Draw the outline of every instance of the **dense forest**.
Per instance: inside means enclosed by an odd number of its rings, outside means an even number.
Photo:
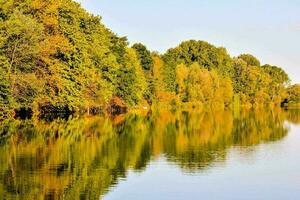
[[[179,46],[170,49],[164,54],[149,51],[145,45],[139,43],[131,46],[125,37],[120,37],[103,25],[100,17],[88,13],[77,3],[71,0],[0,0],[0,118],[12,117],[20,110],[28,110],[37,114],[55,111],[70,112],[93,112],[99,110],[106,110],[111,104],[118,103],[130,108],[142,106],[162,105],[181,106],[201,106],[205,105],[218,108],[236,106],[255,107],[268,105],[275,106],[298,106],[300,101],[300,85],[291,85],[288,75],[279,67],[267,64],[263,66],[258,59],[249,54],[243,54],[237,57],[231,57],[225,48],[214,46],[206,42],[193,40],[182,42]]]

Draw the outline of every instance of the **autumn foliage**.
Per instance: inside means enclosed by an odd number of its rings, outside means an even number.
[[[101,17],[92,15],[84,10],[79,4],[71,0],[28,0],[24,1],[9,0],[0,2],[0,118],[13,116],[14,111],[20,109],[31,109],[35,113],[47,112],[42,108],[67,108],[71,112],[78,112],[96,109],[105,109],[113,97],[119,97],[129,108],[142,105],[146,101],[149,105],[156,104],[173,105],[196,104],[209,105],[215,107],[228,107],[237,101],[239,105],[256,106],[268,104],[279,105],[284,100],[297,104],[299,100],[299,91],[296,86],[290,86],[288,76],[281,68],[270,65],[261,65],[260,61],[252,55],[244,54],[236,58],[232,58],[223,47],[216,47],[206,42],[193,40],[187,41],[161,55],[150,51],[141,43],[129,46],[126,38],[118,36],[102,24]]]

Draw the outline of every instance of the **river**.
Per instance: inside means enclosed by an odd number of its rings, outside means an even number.
[[[36,119],[4,121],[0,126],[0,199],[67,199],[98,199],[113,200],[117,199],[140,200],[147,200],[160,199],[164,200],[207,199],[243,200],[288,199],[300,199],[300,110],[276,110],[226,111],[170,111],[164,110],[148,112],[132,112],[125,115],[113,116],[71,117],[67,120],[58,119],[49,121]]]

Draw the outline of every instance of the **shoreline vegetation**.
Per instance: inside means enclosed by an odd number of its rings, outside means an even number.
[[[208,107],[214,109],[275,107],[300,108],[300,84],[292,85],[286,72],[280,67],[267,64],[262,65],[257,58],[249,54],[242,54],[237,57],[231,57],[225,48],[215,46],[204,41],[191,40],[183,42],[176,47],[168,50],[163,54],[149,51],[145,45],[138,43],[130,46],[126,37],[120,37],[107,28],[102,24],[100,16],[94,16],[83,9],[80,4],[70,0],[28,0],[24,1],[9,0],[0,2],[0,120],[21,116],[46,116],[52,113],[64,115],[76,113],[84,113],[89,115],[107,112],[113,114],[124,113],[130,110],[169,107],[203,108]]]

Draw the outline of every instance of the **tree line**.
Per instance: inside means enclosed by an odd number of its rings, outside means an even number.
[[[182,43],[178,46],[170,49],[164,54],[149,51],[145,45],[139,43],[130,46],[126,37],[120,37],[107,28],[101,21],[101,17],[92,15],[86,11],[77,3],[71,0],[9,0],[0,2],[0,118],[13,116],[16,111],[22,109],[29,110],[35,113],[49,112],[56,110],[75,112],[82,112],[103,109],[109,106],[112,99],[117,99],[122,102],[128,107],[157,104],[168,105],[209,105],[217,107],[227,107],[233,105],[250,107],[269,104],[274,105],[280,105],[284,104],[297,105],[300,101],[300,85],[290,85],[289,77],[280,67],[269,65],[261,65],[258,59],[248,54],[243,54],[237,57],[231,57],[224,47],[217,47],[203,41],[190,40]]]

